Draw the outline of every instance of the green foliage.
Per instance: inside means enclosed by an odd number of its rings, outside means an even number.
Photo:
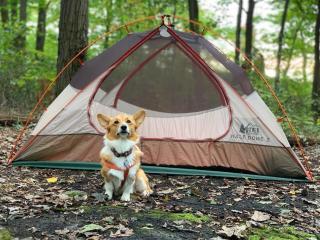
[[[8,30],[7,28],[0,28],[0,35],[2,36],[0,39],[0,66],[1,64],[0,73],[1,102],[4,103],[11,108],[24,112],[32,107],[35,103],[37,94],[40,91],[39,80],[49,80],[55,74],[55,56],[48,56],[48,53],[37,52],[31,49],[16,49],[14,44],[17,33],[12,29]]]
[[[289,77],[280,79],[281,89],[278,95],[278,97],[285,107],[288,113],[289,117],[296,129],[301,138],[305,138],[307,137],[316,140],[320,141],[320,124],[314,124],[313,119],[313,113],[311,109],[311,94],[312,83],[303,81],[302,80],[289,78]],[[249,73],[250,79],[254,86],[254,87],[259,93],[262,98],[270,108],[276,117],[284,117],[277,103],[268,89],[261,79],[257,75],[254,71]],[[291,136],[291,133],[287,123],[285,121],[281,124],[287,136]],[[268,80],[273,87],[273,79],[269,78]]]

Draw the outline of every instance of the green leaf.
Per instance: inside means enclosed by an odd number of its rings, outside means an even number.
[[[80,231],[80,233],[90,232],[93,231],[97,230],[101,230],[105,229],[101,226],[96,224],[89,224],[84,226],[83,226]]]

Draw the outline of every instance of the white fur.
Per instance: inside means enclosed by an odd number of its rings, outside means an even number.
[[[127,166],[131,166],[134,162],[134,149],[132,152],[129,156],[125,157],[116,157],[111,150],[111,148],[115,148],[115,150],[119,153],[125,152],[129,150],[135,146],[139,141],[133,141],[126,139],[108,140],[110,139],[106,138],[104,140],[104,145],[105,145],[101,151],[103,154],[112,156],[112,158],[111,162],[120,168],[126,168]]]

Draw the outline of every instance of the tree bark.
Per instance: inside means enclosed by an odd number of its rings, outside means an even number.
[[[177,7],[177,0],[173,0],[173,7],[172,20],[172,24],[174,28],[175,25],[175,19]]]
[[[318,0],[318,10],[316,23],[315,28],[315,36],[314,57],[314,75],[312,91],[312,109],[314,112],[314,120],[316,123],[320,116],[320,50],[319,46],[320,36],[320,0]]]
[[[10,1],[11,15],[11,23],[13,26],[16,22],[18,17],[17,7],[18,9],[18,0],[12,0]]]
[[[307,67],[307,62],[308,60],[307,55],[305,51],[302,52],[303,60],[303,65],[302,69],[303,75],[303,81],[306,82],[307,82],[307,69],[306,71]]]
[[[49,3],[49,1],[46,5],[46,0],[39,0],[38,11],[38,18],[36,36],[36,50],[39,51],[44,51],[45,40],[46,36],[46,20],[47,10]]]
[[[198,21],[199,19],[199,13],[198,4],[197,0],[188,0],[188,1],[189,19],[191,20]],[[194,24],[195,23],[190,22],[190,30],[194,32],[199,33],[199,29],[198,25]]]
[[[24,49],[26,44],[26,29],[27,11],[27,0],[20,0],[19,15],[19,23],[17,36],[15,40],[17,49]]]
[[[88,0],[62,0],[61,5],[59,27],[58,49],[57,70],[58,72],[66,65],[68,61],[82,49],[87,45],[88,39]],[[73,74],[77,71],[80,66],[79,62],[84,60],[85,54],[79,57],[79,61],[74,61],[74,63],[66,69],[60,78],[56,85],[55,94],[58,95],[69,83]]]
[[[245,53],[247,57],[252,58],[252,51],[253,33],[253,17],[254,13],[255,1],[253,0],[249,0],[249,4],[247,13],[246,26],[246,34],[245,49]]]
[[[303,50],[302,48],[303,65],[302,67],[303,77],[303,81],[306,82],[307,82],[307,63],[308,59],[306,50],[304,45],[302,45]]]
[[[236,43],[235,56],[235,61],[238,65],[239,64],[239,60],[240,54],[238,50],[239,49],[241,48],[241,27],[242,11],[243,1],[241,0],[239,0],[239,4],[237,16],[236,34],[236,38],[235,45]]]
[[[281,63],[282,51],[283,42],[285,25],[287,14],[289,4],[289,0],[286,0],[285,3],[284,9],[281,22],[281,27],[278,39],[278,45],[277,62],[276,69],[275,86],[275,90],[277,94],[279,92],[280,78],[280,67]]]
[[[8,6],[7,0],[0,0],[0,4],[1,16],[2,25],[4,26],[8,23],[9,19]]]

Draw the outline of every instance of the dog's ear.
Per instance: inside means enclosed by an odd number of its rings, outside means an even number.
[[[107,129],[110,121],[111,119],[108,117],[102,114],[98,114],[97,117],[98,120],[100,125],[104,128]]]
[[[133,115],[133,117],[136,123],[136,127],[139,127],[142,123],[144,121],[145,117],[146,114],[144,110],[141,110],[137,112]]]

